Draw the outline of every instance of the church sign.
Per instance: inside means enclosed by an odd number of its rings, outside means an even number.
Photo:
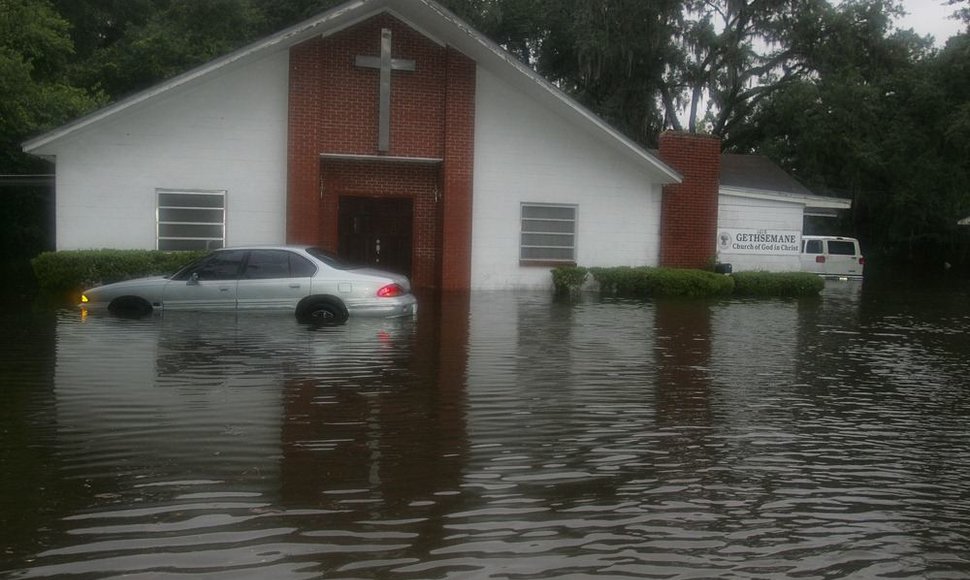
[[[719,252],[727,254],[798,255],[800,251],[801,232],[796,230],[740,229],[719,229],[717,242]]]

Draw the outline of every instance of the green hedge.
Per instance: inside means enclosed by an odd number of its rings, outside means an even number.
[[[569,294],[579,290],[586,279],[589,271],[587,268],[579,267],[559,267],[552,270],[553,283],[554,289],[557,294]]]
[[[818,295],[823,289],[825,284],[823,279],[818,275],[806,272],[788,272],[774,273],[755,271],[732,273],[735,283],[734,294],[738,296],[769,297],[801,297]]]
[[[55,294],[76,292],[89,287],[138,277],[173,273],[182,266],[208,252],[198,251],[167,252],[148,250],[106,250],[86,250],[47,252],[38,255],[31,262],[41,292]]]
[[[563,267],[552,270],[554,288],[557,293],[573,292],[579,288],[589,272],[599,284],[602,294],[627,297],[713,297],[730,295],[764,297],[800,297],[818,295],[824,287],[824,279],[814,274],[802,272],[741,272],[730,275],[718,274],[704,270],[639,267],[588,268],[574,267]]]
[[[601,293],[627,297],[667,297],[671,296],[688,297],[705,297],[730,295],[734,287],[733,278],[704,270],[639,267],[614,267],[612,268],[590,268],[590,273],[600,285]]]

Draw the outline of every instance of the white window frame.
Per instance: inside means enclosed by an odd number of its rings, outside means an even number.
[[[521,265],[546,265],[550,264],[567,265],[576,263],[577,245],[578,205],[572,204],[562,204],[521,202],[520,209],[519,259]],[[570,210],[573,218],[559,218],[539,217],[527,214],[531,208],[550,208]],[[529,240],[529,236],[561,236],[568,239],[571,243],[567,245],[543,245]],[[549,231],[542,228],[534,229],[535,225],[544,222],[572,223],[571,231]],[[541,256],[530,255],[526,257],[526,250],[538,251],[549,250],[556,254],[563,249],[570,249],[570,257],[566,258],[557,255]]]
[[[185,245],[197,247],[186,247],[177,249],[217,249],[225,246],[226,234],[227,190],[218,190],[170,189],[156,188],[156,250],[170,250],[174,248],[166,247],[166,242],[181,242]],[[221,236],[183,236],[163,235],[164,226],[179,226],[190,225],[217,226],[221,229]],[[216,196],[221,197],[221,207],[217,206],[201,204],[193,205],[171,205],[163,199],[168,195],[190,196],[199,196],[200,201],[204,195],[210,200]],[[199,220],[175,220],[163,219],[164,210],[176,210],[183,213],[199,212]],[[212,219],[213,214],[217,214],[218,218],[215,222]]]

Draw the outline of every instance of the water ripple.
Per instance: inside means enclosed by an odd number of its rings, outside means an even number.
[[[356,321],[343,327],[311,330],[280,316],[168,316],[137,321],[63,313],[30,321],[38,330],[1,355],[10,411],[2,420],[3,497],[1,570],[11,578],[483,578],[970,578],[970,389],[969,301],[962,295],[891,301],[844,284],[828,286],[820,300],[641,302],[587,298],[562,303],[542,294],[486,293],[443,297],[416,321]]]

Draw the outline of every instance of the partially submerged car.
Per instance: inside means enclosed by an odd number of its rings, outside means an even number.
[[[865,259],[861,252],[858,240],[850,237],[832,236],[817,236],[808,235],[802,236],[801,269],[828,278],[844,278],[859,279],[863,278]]]
[[[290,310],[302,322],[341,324],[351,316],[365,315],[390,317],[409,316],[416,314],[417,302],[406,276],[376,269],[348,264],[321,249],[307,246],[259,246],[220,249],[187,265],[171,276],[140,278],[91,288],[82,294],[81,307],[93,309],[104,308],[116,314],[145,315],[157,310]]]

